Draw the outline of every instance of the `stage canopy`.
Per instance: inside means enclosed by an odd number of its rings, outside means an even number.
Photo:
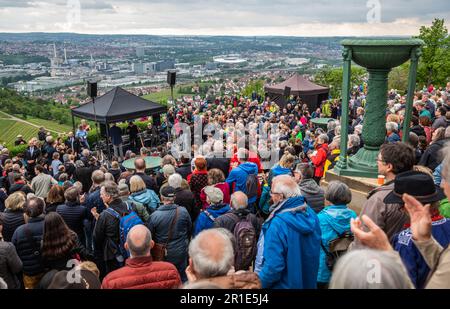
[[[288,79],[283,82],[279,84],[269,86],[265,86],[265,91],[268,96],[280,106],[283,107],[286,105],[286,101],[284,95],[286,87],[290,87],[290,95],[298,96],[309,106],[310,112],[314,111],[318,106],[319,108],[321,102],[328,99],[329,88],[318,85],[304,78],[296,73]]]
[[[125,121],[147,116],[151,116],[164,113],[168,110],[166,107],[151,101],[144,99],[129,92],[119,87],[115,87],[115,88],[103,95],[95,99],[95,110],[96,118],[94,114],[94,105],[92,101],[82,105],[79,107],[72,109],[72,116],[90,120],[97,120],[98,123],[106,124]]]

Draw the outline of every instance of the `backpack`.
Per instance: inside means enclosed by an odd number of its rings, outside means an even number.
[[[246,181],[246,191],[248,199],[250,199],[258,196],[258,176],[255,174],[249,174]]]
[[[120,215],[118,212],[111,208],[106,209],[106,212],[113,216],[119,220],[119,226],[120,242],[118,250],[119,255],[117,259],[119,261],[121,260],[120,256],[124,260],[129,257],[129,253],[124,246],[127,239],[128,232],[130,231],[132,227],[137,226],[135,225],[143,224],[143,222],[137,214],[133,209],[131,205],[126,202],[127,208],[130,213]]]
[[[342,256],[347,252],[348,248],[353,241],[354,237],[350,230],[338,235],[338,237],[333,239],[329,241],[329,247],[328,251],[321,241],[321,246],[326,256],[326,264],[329,270],[332,271],[338,259]]]
[[[252,223],[250,213],[245,218],[239,218],[234,228],[233,232],[235,239],[236,243],[235,266],[235,271],[242,270],[248,270],[252,263],[256,255],[257,235],[256,231]]]

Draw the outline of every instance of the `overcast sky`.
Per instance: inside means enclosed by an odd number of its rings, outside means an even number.
[[[0,32],[71,32],[101,34],[151,34],[174,35],[250,35],[335,36],[409,35],[416,35],[420,26],[430,24],[434,18],[445,18],[448,27],[450,16],[450,0],[53,0],[0,0]]]

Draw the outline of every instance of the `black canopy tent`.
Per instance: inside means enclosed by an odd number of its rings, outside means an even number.
[[[318,85],[310,81],[296,73],[288,79],[283,82],[279,84],[269,86],[265,86],[265,91],[268,96],[276,103],[281,107],[285,107],[286,103],[284,96],[284,92],[286,87],[290,87],[290,95],[298,96],[307,104],[309,109],[311,112],[320,106],[321,102],[328,99],[329,88]]]
[[[92,101],[91,101],[76,108],[72,109],[72,119],[74,132],[75,134],[75,117],[94,121],[106,125],[107,145],[108,156],[110,159],[109,130],[109,124],[119,122],[136,119],[141,117],[158,115],[168,112],[166,107],[151,101],[144,99],[129,92],[120,87],[115,87],[110,91]],[[95,113],[94,110],[94,103],[95,105]]]

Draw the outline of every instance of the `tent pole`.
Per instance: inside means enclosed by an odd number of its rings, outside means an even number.
[[[109,139],[109,128],[110,130],[109,124],[110,123],[106,122],[106,144],[107,148],[108,162],[111,158],[110,146]]]
[[[72,112],[72,120],[73,130],[73,134],[77,133],[76,132],[75,125],[75,118]]]

